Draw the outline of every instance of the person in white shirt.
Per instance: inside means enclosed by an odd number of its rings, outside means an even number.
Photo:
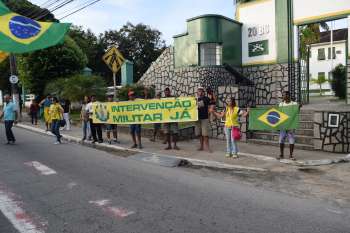
[[[279,139],[280,149],[280,153],[279,157],[276,158],[279,159],[283,159],[284,157],[284,148],[286,139],[288,138],[289,143],[290,147],[290,158],[291,160],[295,160],[295,157],[293,156],[295,140],[295,130],[281,130],[280,132]],[[285,91],[284,93],[283,91],[283,100],[279,105],[279,107],[286,107],[296,105],[298,105],[298,103],[291,100],[289,91]]]
[[[96,97],[97,96],[93,95],[91,97],[91,102],[86,105],[86,111],[89,115],[89,119],[90,123],[91,132],[93,139],[92,143],[97,143],[95,142],[102,143],[103,143],[102,130],[101,126],[102,125],[93,123],[93,103],[96,102]]]

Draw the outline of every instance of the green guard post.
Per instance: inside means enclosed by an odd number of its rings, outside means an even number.
[[[126,60],[122,66],[121,71],[122,78],[121,82],[122,86],[127,86],[125,85],[132,84],[133,82],[133,62]]]

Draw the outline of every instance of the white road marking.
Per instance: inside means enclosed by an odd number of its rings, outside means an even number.
[[[99,207],[105,212],[114,217],[118,219],[122,219],[136,213],[133,211],[131,211],[124,208],[112,206],[110,206],[111,201],[107,199],[102,199],[104,200],[89,201],[89,203],[95,205]]]
[[[103,207],[109,204],[110,202],[110,200],[106,199],[102,199],[104,200],[90,201],[88,202],[91,204],[93,204],[99,206],[99,207]]]
[[[77,187],[77,183],[73,182],[71,182],[67,184],[67,186],[69,189],[73,189],[76,185]]]
[[[11,194],[0,190],[0,210],[4,215],[11,223],[15,229],[16,229],[21,233],[44,233],[44,231],[38,228],[33,222],[30,217],[19,205],[13,198],[14,194]]]
[[[107,207],[107,212],[108,212],[117,218],[121,219],[129,216],[130,215],[134,214],[135,213],[134,211],[130,211],[126,209],[122,208],[114,207]]]
[[[39,162],[35,161],[33,161],[24,163],[26,165],[34,168],[38,171],[43,175],[50,175],[57,174],[57,172],[50,168],[44,165]]]

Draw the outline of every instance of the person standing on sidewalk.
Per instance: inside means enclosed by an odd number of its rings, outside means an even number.
[[[46,127],[46,131],[49,131],[51,122],[50,115],[49,113],[50,107],[52,103],[52,98],[50,94],[46,96],[46,98],[39,103],[39,106],[43,108],[44,112],[44,119]]]
[[[232,134],[232,130],[234,130],[234,128],[239,128],[240,126],[239,122],[238,121],[240,115],[247,116],[248,112],[243,112],[236,104],[235,98],[233,97],[232,97],[227,100],[226,107],[224,111],[220,113],[214,112],[215,115],[219,118],[225,118],[225,131],[227,148],[226,153],[226,157],[238,158],[238,151],[239,153],[237,142],[233,137]]]
[[[179,151],[179,147],[177,145],[177,138],[179,131],[177,122],[174,122],[170,123],[164,123],[163,126],[164,133],[166,136],[166,140],[168,144],[168,147],[165,148],[165,150],[171,150],[172,148]],[[172,94],[171,96],[171,91],[169,87],[166,87],[164,91],[165,98],[173,98]],[[172,143],[170,142],[173,142],[174,146],[172,147]]]
[[[56,137],[56,142],[54,143],[55,145],[60,144],[61,144],[61,138],[60,131],[61,121],[63,118],[64,109],[62,107],[58,101],[57,97],[53,97],[51,107],[50,105],[49,113],[51,118],[51,122],[52,132]]]
[[[16,141],[14,134],[13,135],[12,129],[13,125],[17,123],[18,113],[17,109],[16,104],[12,102],[11,98],[9,95],[5,95],[4,97],[5,103],[2,113],[0,115],[0,119],[4,118],[5,127],[7,140],[7,144],[14,144]]]
[[[70,131],[71,127],[70,122],[71,103],[69,99],[64,99],[62,103],[62,106],[64,110],[63,117],[66,123],[64,130]]]
[[[133,124],[131,125],[130,126],[130,133],[132,138],[133,144],[134,145],[130,148],[137,148],[142,149],[141,136],[141,124]],[[129,101],[134,101],[136,99],[135,96],[135,92],[133,91],[129,91],[128,95]]]
[[[87,104],[86,109],[89,115],[89,119],[90,123],[91,131],[93,139],[92,143],[97,143],[95,142],[102,143],[103,143],[102,131],[101,124],[97,124],[93,123],[93,104],[96,103],[96,97],[97,96],[93,95],[91,97],[91,102]]]
[[[150,140],[151,142],[155,142],[156,141],[156,137],[159,132],[161,129],[161,123],[155,123],[154,126],[153,136]],[[156,99],[161,99],[161,92],[159,92],[158,94],[157,92]]]
[[[200,146],[198,150],[201,151],[205,150],[209,152],[211,152],[209,145],[209,111],[210,99],[206,96],[205,95],[205,91],[203,87],[199,87],[197,90],[197,94],[198,114],[198,121],[196,122],[195,129],[196,136],[198,136],[200,140]]]
[[[112,144],[111,133],[113,134],[113,141],[116,143],[121,143],[118,141],[118,137],[117,126],[116,124],[106,124],[106,131],[107,139],[109,144]],[[111,102],[110,103],[114,102],[113,97],[112,95],[111,95],[107,97],[107,102]]]
[[[289,142],[290,148],[290,157],[288,157],[292,160],[296,160],[294,156],[293,156],[295,140],[295,130],[282,130],[281,129],[279,138],[280,150],[280,155],[276,158],[279,160],[284,158],[284,153],[285,141],[287,137]],[[296,105],[298,105],[298,103],[291,100],[289,91],[284,91],[283,94],[283,100],[279,105],[279,107],[286,107]],[[301,107],[299,104],[299,108]]]
[[[90,98],[87,96],[85,96],[83,101],[80,115],[81,122],[82,120],[83,136],[82,141],[84,141],[91,138],[91,132],[89,119],[89,115],[86,109],[87,104],[90,102]]]
[[[39,108],[40,108],[36,100],[34,99],[33,99],[29,109],[29,114],[31,118],[31,121],[32,125],[37,125],[38,117]]]

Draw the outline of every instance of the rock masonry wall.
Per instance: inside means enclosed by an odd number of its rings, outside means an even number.
[[[175,68],[174,63],[174,52],[172,47],[165,50],[162,54],[151,66],[138,83],[148,86],[154,86],[157,92],[163,91],[167,87],[171,88],[173,96],[195,96],[198,87],[201,86],[205,88],[210,87],[217,96],[218,100],[217,106],[220,111],[222,109],[227,98],[235,97],[237,102],[240,106],[255,105],[254,92],[254,87],[248,86],[241,86],[236,84],[236,78],[223,67],[219,66],[203,67],[187,67]],[[211,127],[212,137],[220,138],[224,138],[223,129],[223,123],[218,119],[211,117]],[[243,126],[242,129],[246,127]]]
[[[315,149],[320,150],[337,153],[350,153],[350,112],[330,112],[322,111],[320,112],[314,112],[314,145]],[[329,127],[328,122],[328,117],[330,113],[335,114],[339,114],[339,127],[335,128]]]
[[[288,77],[288,64],[275,64],[271,65],[265,65],[244,67],[242,70],[243,75],[255,83],[255,99],[256,105],[275,105],[281,101],[283,91],[287,91],[289,86]],[[293,67],[293,71],[296,75],[298,67],[296,63]],[[295,97],[297,97],[296,91],[294,91]],[[295,83],[295,89],[298,89]]]

